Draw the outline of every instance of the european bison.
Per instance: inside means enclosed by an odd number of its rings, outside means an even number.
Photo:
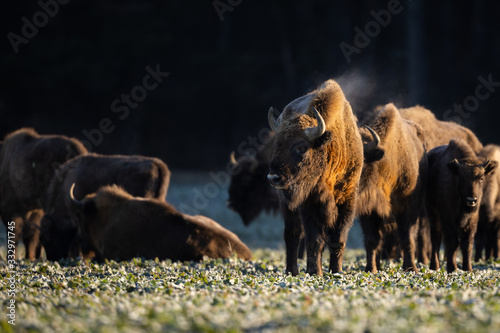
[[[462,270],[472,271],[471,259],[473,242],[477,226],[485,176],[492,172],[496,166],[496,161],[484,161],[477,158],[472,148],[464,141],[460,139],[452,139],[447,146],[440,146],[433,149],[428,153],[429,169],[429,174],[427,190],[427,205],[431,228],[432,252],[430,268],[434,270],[439,269],[438,255],[442,237],[444,238],[445,254],[447,261],[447,271],[452,272],[457,269],[456,256],[459,243],[463,257]]]
[[[22,236],[25,243],[27,258],[32,259],[38,258],[40,253],[39,234],[36,229],[40,222],[41,212],[32,210],[42,209],[46,191],[57,167],[72,157],[87,153],[85,147],[76,139],[60,135],[40,135],[32,128],[22,128],[7,135],[4,140],[0,154],[0,214],[5,225],[12,220],[16,220],[16,243]],[[24,231],[28,233],[25,238]]]
[[[243,155],[236,159],[233,152],[231,155],[231,162],[233,166],[233,172],[231,176],[231,181],[228,192],[229,194],[228,207],[236,212],[241,216],[243,222],[247,227],[262,211],[269,212],[275,212],[279,211],[279,202],[278,193],[276,189],[272,187],[267,179],[275,137],[273,133],[268,141],[257,148],[256,154],[251,154]]]
[[[101,186],[115,184],[122,187],[130,193],[135,196],[165,200],[170,178],[170,171],[163,161],[159,159],[141,156],[101,155],[92,153],[72,159],[59,168],[53,178],[48,191],[48,195],[45,205],[45,214],[42,221],[42,240],[48,260],[58,260],[65,257],[73,257],[78,256],[81,250],[83,255],[87,256],[92,249],[86,247],[86,244],[79,244],[79,239],[77,235],[77,226],[75,217],[66,204],[69,190],[72,184],[76,182],[76,189],[75,194],[77,198],[82,198],[86,195],[97,191]]]
[[[371,127],[361,128],[360,132],[364,142],[364,165],[359,187],[359,195],[357,209],[364,234],[367,257],[366,272],[377,272],[379,265],[379,253],[382,247],[384,234],[396,222],[400,245],[403,251],[403,270],[408,271],[417,271],[414,261],[415,239],[417,228],[417,220],[423,213],[426,178],[427,174],[427,159],[421,127],[413,122],[403,119],[393,104],[388,104],[371,123]]]
[[[444,121],[436,119],[434,113],[429,110],[417,105],[413,107],[400,109],[399,110],[403,118],[413,121],[420,125],[423,129],[427,150],[442,145],[447,145],[450,140],[454,138],[460,138],[467,142],[476,154],[484,147],[474,133],[469,129],[451,121]],[[417,252],[419,261],[427,264],[431,251],[430,236],[430,229],[429,222],[426,216],[420,222],[420,228],[418,236],[418,243]]]
[[[83,238],[97,250],[100,258],[113,259],[121,261],[137,257],[168,259],[176,261],[200,260],[205,256],[212,258],[228,258],[235,252],[240,259],[251,260],[252,254],[245,244],[241,242],[237,235],[224,228],[214,221],[204,216],[191,216],[182,214],[163,200],[134,197],[118,186],[106,186],[101,188],[95,193],[87,195],[80,201],[74,199],[73,192],[74,184],[70,190],[70,205],[78,217],[79,225]]]
[[[268,178],[272,185],[280,191],[280,199],[285,221],[286,271],[294,275],[298,274],[297,259],[299,242],[305,230],[307,254],[307,273],[322,275],[321,259],[323,249],[327,243],[330,250],[330,271],[337,272],[342,271],[342,262],[348,231],[352,225],[355,213],[357,191],[363,163],[363,148],[361,140],[351,108],[338,84],[332,80],[328,80],[316,90],[291,102],[285,108],[278,119],[274,119],[273,108],[269,109],[268,118],[271,128],[277,133]]]
[[[492,257],[496,259],[499,258],[500,224],[500,172],[496,170],[487,174],[484,184],[484,190],[479,213],[479,219],[478,226],[475,238],[475,260],[478,261],[483,257],[483,249],[485,259]],[[499,166],[500,162],[500,147],[496,145],[490,144],[484,147],[477,155],[486,160],[495,161]]]

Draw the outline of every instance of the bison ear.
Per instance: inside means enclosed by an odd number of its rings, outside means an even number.
[[[457,159],[455,159],[447,163],[448,168],[454,172],[457,172],[458,170],[458,168],[460,164]]]
[[[364,157],[365,164],[366,163],[371,163],[379,161],[384,157],[385,153],[383,149],[377,148],[369,152],[365,152]]]
[[[497,162],[495,161],[491,161],[489,160],[484,163],[485,175],[486,175],[495,170],[497,166]]]
[[[325,133],[319,137],[314,140],[313,144],[313,148],[319,148],[323,146],[332,142],[333,138],[333,136],[331,132],[329,131],[325,131]]]

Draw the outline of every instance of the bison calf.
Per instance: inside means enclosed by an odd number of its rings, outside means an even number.
[[[438,255],[442,237],[444,238],[445,254],[447,261],[447,271],[452,272],[457,269],[456,258],[458,246],[460,245],[463,257],[462,270],[472,271],[471,259],[474,236],[476,232],[485,176],[493,171],[497,162],[480,160],[469,145],[461,139],[451,139],[448,145],[434,148],[428,153],[429,173],[427,192],[427,205],[431,228],[432,253],[430,268],[436,271],[439,267]]]
[[[82,237],[96,249],[100,258],[120,260],[127,260],[136,257],[167,259],[183,261],[190,260],[200,260],[205,256],[213,258],[229,258],[235,251],[240,259],[250,260],[253,255],[245,244],[233,233],[224,228],[214,221],[204,216],[191,216],[180,213],[172,206],[162,200],[134,197],[118,186],[105,186],[95,193],[88,195],[81,201],[74,200],[73,192],[74,184],[70,190],[70,203],[79,220],[79,227],[82,232]]]

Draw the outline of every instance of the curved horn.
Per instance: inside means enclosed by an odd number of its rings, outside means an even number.
[[[230,155],[230,162],[232,166],[236,166],[238,163],[235,157],[235,153],[233,150]]]
[[[324,134],[326,130],[326,126],[323,118],[319,112],[313,106],[312,110],[318,124],[316,127],[311,127],[307,128],[304,130],[305,134],[310,140],[314,140]]]
[[[76,200],[74,197],[73,191],[75,186],[75,183],[73,183],[70,189],[69,195],[70,201],[73,207],[78,208],[82,207],[84,202]]]
[[[378,146],[380,143],[380,138],[376,132],[370,127],[366,125],[364,127],[369,131],[372,136],[373,140],[372,142],[365,144],[364,145],[364,150],[365,152],[374,150],[374,149],[378,148]]]
[[[279,131],[279,124],[276,120],[274,116],[274,107],[271,107],[268,112],[268,120],[270,127],[274,132],[278,133]]]

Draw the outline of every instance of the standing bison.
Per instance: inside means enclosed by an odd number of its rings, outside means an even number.
[[[403,252],[403,270],[408,271],[417,271],[414,261],[415,241],[417,222],[423,211],[427,168],[427,159],[421,127],[413,122],[403,119],[393,104],[388,104],[378,115],[369,126],[360,130],[364,143],[364,164],[359,189],[359,195],[357,209],[364,234],[367,257],[366,272],[376,272],[379,265],[379,255],[382,248],[384,236],[396,223],[399,237],[399,243]]]
[[[255,155],[251,154],[243,155],[236,160],[233,152],[231,155],[231,161],[232,167],[231,182],[228,190],[229,194],[228,207],[236,212],[241,216],[243,222],[247,227],[262,211],[269,212],[275,212],[279,210],[279,200],[277,190],[268,183],[267,176],[269,169],[269,164],[271,160],[275,136],[273,132],[270,137],[269,141],[258,147]]]
[[[297,260],[299,241],[305,231],[307,255],[307,273],[322,275],[321,256],[326,244],[330,250],[330,271],[337,272],[342,271],[342,260],[348,233],[355,215],[357,191],[363,163],[363,148],[361,140],[351,108],[338,84],[332,80],[328,80],[318,89],[293,101],[287,105],[276,121],[272,107],[269,111],[268,118],[271,128],[277,133],[268,178],[272,185],[280,191],[280,199],[285,221],[286,271],[294,275],[298,274]]]
[[[46,191],[57,167],[66,161],[75,156],[87,153],[86,149],[78,140],[60,135],[40,135],[34,130],[30,128],[23,128],[7,135],[4,140],[0,154],[0,213],[5,225],[11,220],[16,220],[16,245],[19,238],[23,237],[28,259],[36,259],[40,256],[39,234],[37,227],[40,223],[41,213],[38,209],[42,209]]]
[[[42,240],[48,260],[58,260],[64,257],[73,257],[78,256],[81,250],[84,257],[93,249],[87,248],[86,243],[80,244],[77,230],[76,218],[66,204],[69,190],[72,184],[76,182],[75,196],[82,199],[85,195],[96,192],[102,186],[115,184],[122,187],[130,193],[135,196],[165,200],[170,178],[170,172],[164,162],[156,158],[140,156],[126,156],[114,155],[106,156],[91,153],[74,158],[66,163],[58,169],[49,187],[47,199],[45,203],[45,214],[42,221]]]
[[[106,186],[78,201],[73,196],[73,185],[70,191],[70,206],[77,216],[80,230],[85,241],[92,245],[98,253],[98,257],[103,259],[128,260],[135,257],[170,259],[175,261],[200,260],[205,256],[212,258],[228,258],[235,253],[240,259],[251,260],[252,254],[248,248],[236,235],[209,218],[201,216],[191,216],[182,214],[163,200],[134,197],[118,186]]]
[[[479,215],[479,209],[483,192],[483,184],[485,177],[495,169],[497,163],[493,161],[484,161],[477,158],[472,148],[464,141],[460,139],[452,139],[447,146],[440,146],[433,149],[428,153],[429,167],[429,175],[427,191],[427,205],[431,228],[432,252],[430,268],[436,271],[439,267],[438,255],[441,243],[441,237],[444,237],[445,253],[447,261],[447,272],[454,272],[457,268],[456,257],[459,244],[462,252],[463,260],[462,270],[472,271],[471,259],[474,236],[476,232]]]
[[[492,257],[496,259],[499,258],[500,224],[500,172],[495,170],[488,174],[485,179],[483,196],[480,207],[478,227],[475,239],[475,260],[478,261],[483,257],[483,251],[484,249],[485,259]],[[490,144],[484,147],[477,155],[486,160],[494,161],[498,166],[500,163],[500,147],[496,145]]]

